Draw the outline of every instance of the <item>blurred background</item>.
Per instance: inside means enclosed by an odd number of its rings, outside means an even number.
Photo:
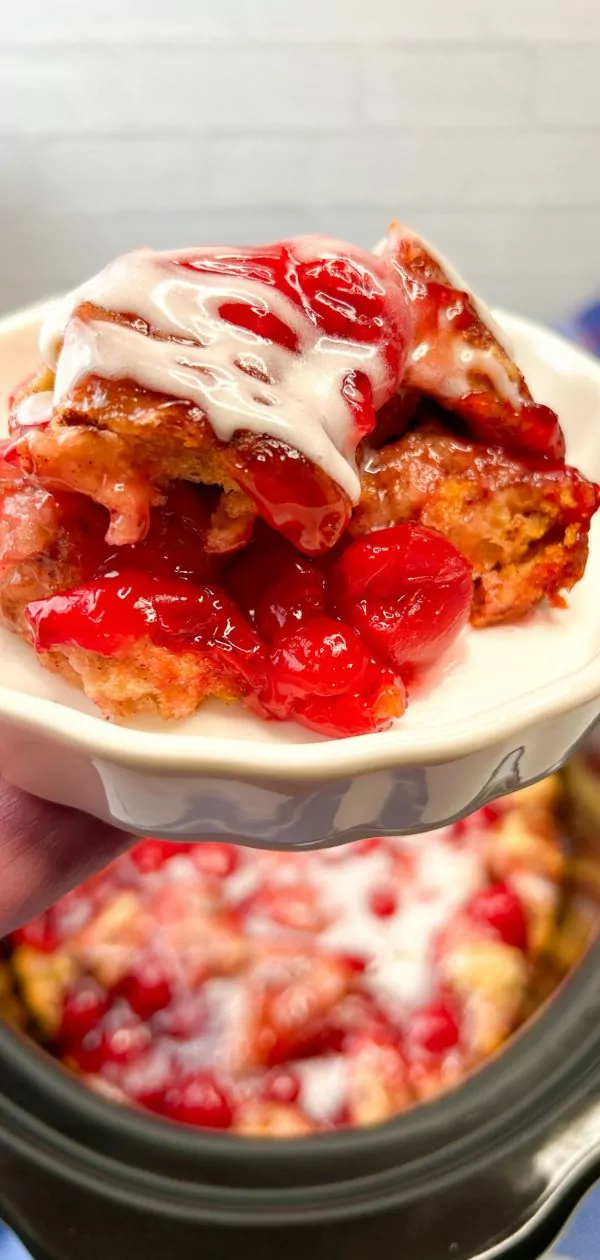
[[[367,245],[376,241],[390,216],[402,217],[440,245],[487,298],[553,324],[596,297],[600,279],[598,236],[600,195],[600,4],[595,0],[294,0],[21,0],[3,7],[0,55],[0,165],[2,173],[0,303],[3,310],[72,285],[116,253],[141,244],[163,247],[209,242],[249,242],[320,229]]]

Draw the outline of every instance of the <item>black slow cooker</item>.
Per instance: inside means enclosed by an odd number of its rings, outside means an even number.
[[[0,1213],[38,1260],[199,1260],[230,1260],[243,1254],[249,1260],[365,1260],[377,1254],[378,1260],[488,1260],[494,1257],[537,1257],[548,1246],[582,1193],[600,1173],[600,942],[504,1051],[452,1093],[373,1129],[287,1140],[257,1140],[185,1129],[115,1105],[89,1092],[41,1050],[6,1026],[0,1026]],[[569,896],[591,912],[600,898],[600,856],[580,818],[574,830],[586,883],[574,885]]]

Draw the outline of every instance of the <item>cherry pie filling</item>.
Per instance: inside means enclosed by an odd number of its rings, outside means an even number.
[[[76,588],[29,604],[25,617],[39,653],[69,645],[117,659],[136,642],[147,639],[174,652],[200,652],[258,713],[270,719],[293,719],[318,732],[334,736],[359,734],[383,729],[404,711],[406,695],[402,671],[436,656],[456,636],[468,617],[472,593],[471,566],[450,543],[432,531],[407,522],[358,541],[323,561],[304,556],[268,527],[257,528],[253,542],[235,558],[206,551],[209,511],[202,488],[179,483],[167,494],[165,504],[153,510],[150,531],[143,542],[115,549],[103,542],[102,509],[84,500],[75,504],[76,513],[89,512],[88,553],[78,557],[90,579]]]
[[[43,516],[56,515],[64,532],[75,531],[77,581],[65,590],[57,576],[50,594],[28,601],[24,615],[8,621],[28,637],[47,664],[74,649],[126,666],[138,644],[141,669],[146,646],[206,663],[211,676],[196,702],[211,694],[242,700],[261,717],[298,722],[323,736],[350,736],[384,730],[403,714],[411,681],[447,651],[476,608],[480,544],[468,558],[442,533],[413,519],[396,520],[389,470],[369,486],[369,452],[403,435],[414,411],[414,397],[433,397],[480,439],[520,452],[522,480],[559,481],[554,525],[519,498],[497,529],[515,540],[515,559],[551,552],[532,586],[534,603],[546,592],[555,605],[584,570],[589,520],[597,505],[597,491],[564,467],[562,434],[555,413],[532,402],[525,381],[467,293],[459,292],[424,246],[395,225],[378,255],[310,236],[246,251],[204,249],[170,256],[141,251],[113,264],[68,300],[72,304],[46,344],[47,379],[38,392],[17,391],[1,466],[0,547],[3,580],[14,585],[10,559],[25,565],[32,555],[11,555],[11,532],[20,503],[35,516],[43,542]],[[442,459],[430,436],[431,484],[442,529],[502,492],[485,482],[475,447],[468,471],[473,487],[433,472]],[[499,580],[511,588],[498,616],[527,611],[527,579],[516,597],[510,561]],[[351,542],[347,526],[387,522],[387,526]],[[44,588],[47,554],[38,548]]]
[[[425,837],[374,839],[332,850],[292,855],[240,849],[222,843],[176,844],[147,839],[12,936],[12,965],[27,1006],[51,1049],[93,1088],[118,1101],[138,1105],[171,1120],[244,1134],[288,1136],[379,1122],[454,1085],[504,1041],[523,1017],[539,956],[548,945],[559,903],[563,856],[548,806],[554,791],[545,784],[546,798],[509,798],[452,827]]]

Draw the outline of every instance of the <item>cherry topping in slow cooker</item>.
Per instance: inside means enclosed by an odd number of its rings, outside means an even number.
[[[273,1136],[377,1122],[456,1083],[511,1032],[523,1007],[536,947],[529,942],[532,905],[521,896],[522,865],[500,882],[495,876],[496,861],[512,853],[516,812],[509,800],[473,815],[466,830],[456,826],[422,837],[376,838],[317,853],[279,854],[216,842],[189,844],[146,839],[12,936],[13,959],[26,1001],[29,994],[57,1054],[99,1091],[181,1123]],[[545,917],[557,893],[539,874]]]

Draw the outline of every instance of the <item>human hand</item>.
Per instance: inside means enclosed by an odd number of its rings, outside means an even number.
[[[45,909],[64,893],[107,864],[133,840],[127,834],[78,811],[40,800],[0,780],[0,936],[4,935]]]

